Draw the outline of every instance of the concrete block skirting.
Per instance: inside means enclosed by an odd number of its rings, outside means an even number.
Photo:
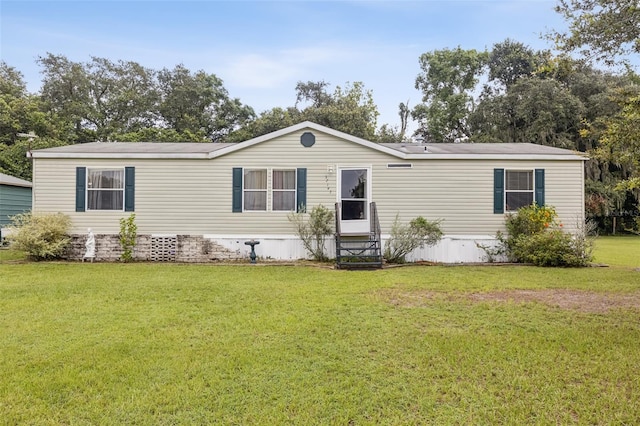
[[[193,263],[238,260],[246,258],[245,254],[238,251],[230,250],[215,242],[200,235],[138,235],[134,249],[134,259],[140,261],[189,262]],[[123,251],[120,245],[118,235],[112,234],[95,234],[96,252],[95,261],[119,261]],[[87,234],[75,234],[71,236],[72,240],[65,257],[70,260],[82,260],[86,251],[85,245],[87,238]]]

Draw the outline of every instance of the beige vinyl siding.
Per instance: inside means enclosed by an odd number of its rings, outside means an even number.
[[[372,199],[377,203],[383,233],[389,232],[397,212],[404,221],[420,215],[431,219],[442,218],[445,233],[463,235],[493,234],[503,226],[504,215],[493,215],[493,168],[545,169],[547,204],[555,206],[566,224],[575,223],[575,217],[582,215],[582,161],[403,160],[413,164],[413,168],[389,169],[386,164],[400,162],[396,157],[316,131],[316,144],[309,148],[300,145],[301,130],[209,160],[133,159],[34,159],[34,211],[59,211],[71,215],[75,232],[84,232],[91,227],[95,233],[118,233],[119,218],[129,216],[128,212],[99,211],[75,212],[75,167],[135,167],[135,213],[139,232],[158,234],[201,234],[249,236],[294,235],[293,228],[287,218],[287,212],[254,212],[232,213],[232,171],[233,167],[279,169],[307,168],[307,205],[309,209],[319,204],[332,208],[337,199],[336,180],[339,167],[372,167]],[[272,205],[269,191],[268,206]]]
[[[504,229],[504,214],[493,214],[493,168],[525,170],[545,169],[545,203],[555,207],[564,225],[573,230],[578,220],[583,218],[583,204],[582,161],[523,161],[443,160],[441,161],[413,161],[413,169],[374,169],[373,194],[380,214],[383,231],[389,230],[397,212],[403,221],[407,221],[416,216],[423,216],[431,220],[441,218],[443,230],[449,235],[467,235],[488,234],[493,235],[496,231]],[[417,182],[413,185],[407,185],[407,182]]]

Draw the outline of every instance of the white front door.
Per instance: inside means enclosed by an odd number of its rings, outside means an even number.
[[[338,175],[338,201],[340,204],[340,225],[342,233],[363,234],[370,232],[369,215],[369,208],[371,189],[371,169],[360,167],[340,167]]]

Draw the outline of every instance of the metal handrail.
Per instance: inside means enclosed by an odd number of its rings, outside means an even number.
[[[374,236],[376,240],[379,240],[381,235],[381,229],[377,209],[376,202],[370,202],[370,233]]]

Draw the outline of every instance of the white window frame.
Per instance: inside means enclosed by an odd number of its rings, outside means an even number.
[[[531,193],[532,203],[535,203],[535,173],[533,169],[504,169],[504,201],[505,211],[510,213],[515,212],[522,207],[526,207],[526,205],[521,206],[515,209],[510,209],[507,200],[507,193]],[[508,189],[508,180],[507,176],[509,172],[525,172],[531,175],[531,190],[511,189],[513,190]]]
[[[297,201],[297,188],[298,184],[297,179],[297,168],[275,168],[270,170],[270,174],[268,171],[268,179],[271,183],[271,211],[278,212],[287,212],[296,211]],[[294,176],[294,185],[293,189],[274,189],[274,172],[293,172]],[[291,209],[275,209],[273,205],[274,195],[276,192],[283,193],[290,192],[288,193],[293,193],[294,202]]]
[[[268,198],[269,190],[269,169],[264,167],[249,167],[243,168],[242,191],[242,202],[243,212],[262,212],[269,211],[269,202]],[[246,186],[247,181],[245,174],[248,171],[264,171],[266,175],[265,189],[247,189]],[[245,192],[264,192],[265,196],[265,209],[246,209],[245,196]]]
[[[126,173],[124,167],[87,167],[86,170],[85,195],[85,211],[124,211],[125,207],[125,199]],[[120,191],[122,198],[122,209],[98,209],[90,208],[90,199],[89,194],[94,191],[114,191],[112,192]],[[121,171],[122,175],[122,188],[100,188],[96,189],[90,188],[90,177],[92,172],[99,171],[103,172],[110,171]]]

